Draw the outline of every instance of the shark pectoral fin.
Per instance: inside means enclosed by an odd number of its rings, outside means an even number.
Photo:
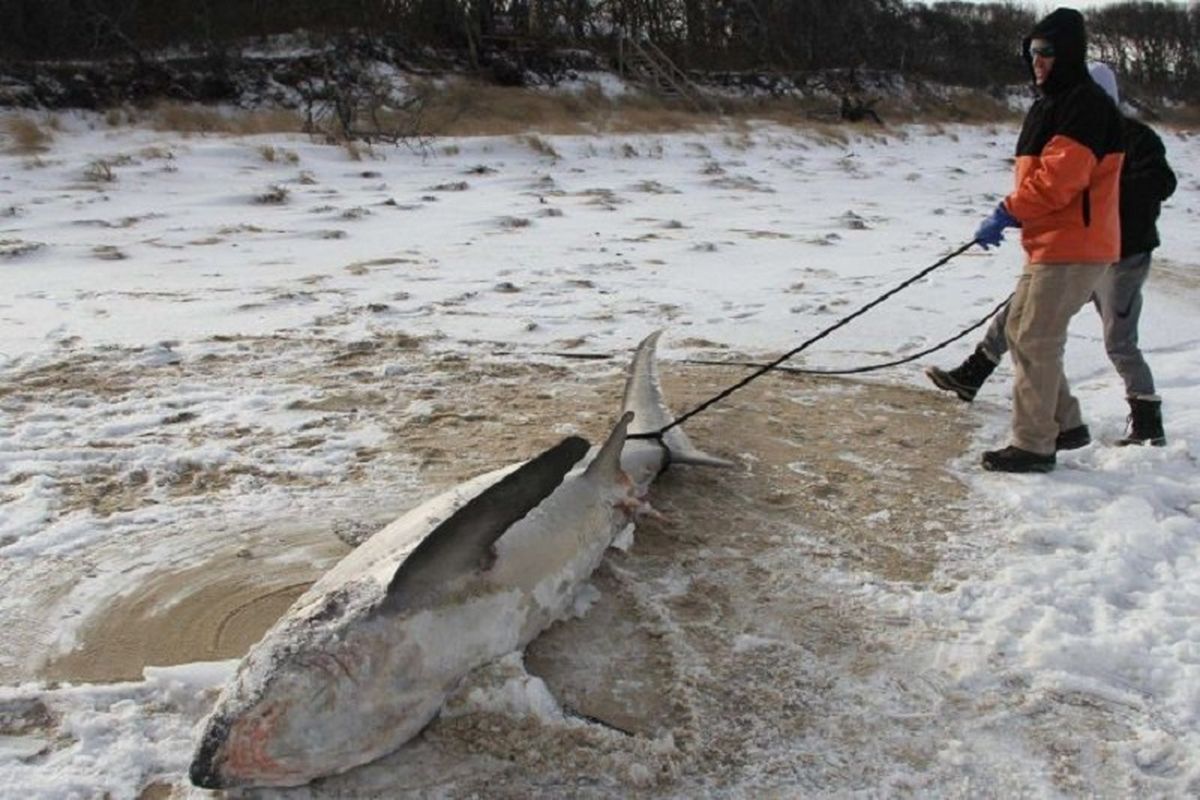
[[[399,611],[427,605],[455,587],[463,576],[489,568],[495,559],[494,544],[513,524],[524,517],[557,489],[567,474],[590,449],[589,443],[581,437],[569,437],[522,465],[471,499],[429,533],[397,568],[388,586],[384,607],[387,611]]]
[[[614,427],[609,436],[585,471],[585,477],[594,480],[605,480],[612,481],[617,480],[621,471],[620,460],[629,426],[634,418],[634,413],[630,411],[625,411]]]

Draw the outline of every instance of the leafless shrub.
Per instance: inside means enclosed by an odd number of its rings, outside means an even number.
[[[276,184],[271,186],[264,192],[255,197],[254,202],[263,205],[281,205],[287,202],[291,192],[285,187],[281,185]]]
[[[92,251],[95,257],[102,260],[123,260],[129,258],[125,253],[115,246],[111,245],[97,245]]]
[[[98,183],[114,183],[117,179],[117,175],[113,168],[113,162],[103,159],[98,159],[89,163],[84,172],[84,179],[89,182]]]
[[[0,239],[0,258],[16,258],[38,250],[45,246],[42,242],[34,242],[17,239]]]
[[[428,149],[427,135],[423,132],[421,116],[424,100],[420,94],[401,89],[389,76],[380,75],[370,63],[353,50],[340,45],[328,51],[323,61],[321,73],[307,78],[301,83],[300,91],[304,101],[304,130],[331,143],[346,144],[348,153],[354,161],[362,158],[362,152],[347,145],[358,142],[370,148],[373,144],[382,143],[395,145],[402,144],[423,151]]]

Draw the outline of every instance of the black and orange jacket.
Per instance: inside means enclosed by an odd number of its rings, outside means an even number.
[[[1112,263],[1120,258],[1119,179],[1123,157],[1122,116],[1112,100],[1089,76],[1086,66],[1086,44],[1082,14],[1070,9],[1058,9],[1037,24],[1022,47],[1032,77],[1031,39],[1045,39],[1054,44],[1056,54],[1051,73],[1039,89],[1041,94],[1027,114],[1016,147],[1015,190],[1003,200],[1008,210],[1022,225],[1022,243],[1031,263]]]

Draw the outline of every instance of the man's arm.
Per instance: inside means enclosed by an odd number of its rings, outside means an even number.
[[[1126,158],[1121,175],[1121,190],[1135,197],[1152,199],[1160,203],[1170,197],[1176,189],[1177,179],[1166,159],[1165,147],[1161,139],[1151,128],[1137,121],[1129,119]]]
[[[1098,162],[1092,150],[1069,137],[1061,134],[1051,138],[1044,148],[1035,166],[1022,176],[1015,190],[1004,201],[1007,210],[1021,222],[1026,222],[1054,212],[1065,207],[1088,186],[1093,172]]]

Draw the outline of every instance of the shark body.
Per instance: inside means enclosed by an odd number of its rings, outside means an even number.
[[[247,654],[207,720],[189,772],[193,784],[207,788],[301,785],[323,776],[339,773],[386,755],[420,732],[436,715],[448,695],[468,672],[525,646],[555,620],[563,618],[614,538],[634,523],[649,485],[668,463],[729,465],[696,450],[677,427],[658,439],[627,439],[627,434],[659,431],[672,420],[662,397],[654,356],[658,332],[640,343],[629,371],[621,417],[602,446],[593,449],[583,438],[569,437],[532,459],[478,476],[428,501],[380,530],[315,582]]]

